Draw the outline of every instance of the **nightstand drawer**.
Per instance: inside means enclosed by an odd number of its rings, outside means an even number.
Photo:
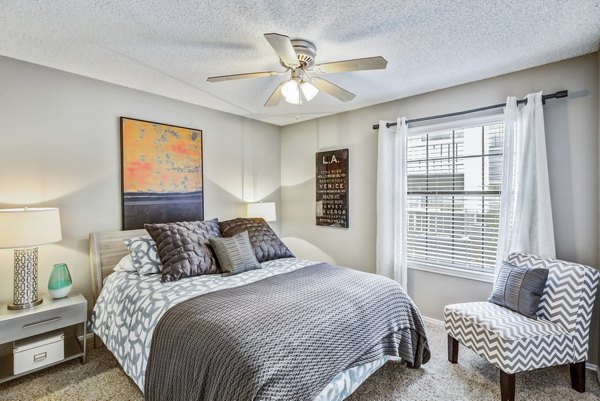
[[[46,310],[39,313],[29,314],[22,316],[18,316],[11,320],[10,324],[0,326],[0,344],[13,341],[19,339],[36,335],[86,321],[87,315],[87,306],[84,302],[56,309]]]

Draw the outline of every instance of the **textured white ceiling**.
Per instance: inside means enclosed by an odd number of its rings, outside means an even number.
[[[301,120],[332,114],[531,67],[596,51],[600,41],[600,0],[481,0],[477,1],[455,0],[420,1],[416,0],[328,0],[293,1],[89,0],[0,0],[0,54],[82,75],[279,125],[296,122],[297,107],[283,102],[275,108],[264,108],[263,104],[283,77],[270,77],[218,83],[206,83],[207,76],[281,69],[276,55],[262,35],[270,31],[313,41],[317,47],[317,63],[381,55],[389,61],[387,70],[333,74],[325,78],[357,94],[353,102],[343,103],[322,93],[299,110]]]

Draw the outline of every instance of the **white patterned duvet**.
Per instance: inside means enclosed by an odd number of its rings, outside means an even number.
[[[116,272],[107,277],[92,314],[92,326],[94,332],[114,355],[127,375],[131,377],[138,387],[143,391],[146,369],[153,332],[160,319],[168,309],[186,300],[206,293],[239,286],[258,281],[275,275],[287,273],[319,263],[295,258],[286,258],[262,263],[262,269],[255,270],[228,277],[217,275],[200,276],[169,283],[160,283],[160,275],[141,276],[134,272]],[[387,361],[389,357],[384,358],[340,372],[323,390],[314,401],[339,401],[350,395],[358,386]]]

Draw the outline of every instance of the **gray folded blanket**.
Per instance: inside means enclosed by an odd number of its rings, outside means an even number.
[[[154,332],[145,380],[145,396],[147,400],[165,401],[170,400],[244,401],[249,400],[313,400],[330,381],[343,370],[375,360],[385,355],[401,357],[410,366],[417,368],[429,360],[430,354],[421,316],[412,301],[398,283],[384,277],[326,264],[319,264],[238,287],[221,290],[196,297],[175,306],[165,313]]]

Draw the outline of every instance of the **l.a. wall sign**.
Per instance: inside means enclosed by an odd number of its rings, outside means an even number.
[[[348,183],[349,149],[341,149],[339,150],[316,152],[316,225],[338,227],[345,228],[349,228],[348,191]]]

